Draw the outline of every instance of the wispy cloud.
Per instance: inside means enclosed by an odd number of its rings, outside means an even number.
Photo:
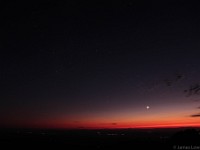
[[[117,123],[110,123],[113,125],[117,125]]]
[[[78,121],[73,121],[73,123],[81,123]]]
[[[190,115],[190,117],[200,117],[200,113],[196,114]]]

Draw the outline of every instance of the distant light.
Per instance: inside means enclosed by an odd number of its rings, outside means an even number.
[[[147,111],[150,107],[148,106],[146,106]]]

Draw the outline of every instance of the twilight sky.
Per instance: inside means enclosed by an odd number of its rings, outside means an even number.
[[[53,2],[45,3],[41,2],[15,3],[1,3],[1,15],[0,74],[0,127],[33,127],[56,128],[113,128],[186,126],[200,126],[200,28],[200,18],[199,5],[196,3],[180,1],[152,2],[130,1],[94,2],[80,2],[76,0],[72,2]]]

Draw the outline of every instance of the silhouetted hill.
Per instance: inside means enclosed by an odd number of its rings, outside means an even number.
[[[161,149],[163,150],[174,149],[174,146],[184,146],[191,145],[198,146],[200,142],[200,137],[198,129],[186,128],[173,128],[168,129],[119,129],[111,130],[107,129],[97,130],[51,130],[21,129],[5,129],[0,131],[0,145],[6,149],[12,148],[29,149],[42,149],[40,148],[49,149],[89,149],[96,150],[103,149],[101,150],[107,149],[111,150],[112,149]]]
[[[169,143],[173,145],[199,145],[200,147],[200,136],[198,130],[194,129],[187,129],[176,133],[169,139]]]

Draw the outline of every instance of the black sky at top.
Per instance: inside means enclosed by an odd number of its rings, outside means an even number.
[[[1,98],[2,102],[1,107],[2,112],[8,112],[11,110],[21,108],[38,103],[47,103],[65,96],[65,99],[62,103],[78,103],[90,95],[97,97],[100,95],[113,94],[120,92],[126,94],[137,89],[141,85],[149,85],[159,78],[163,79],[169,75],[179,73],[187,74],[195,71],[197,77],[199,73],[199,31],[200,21],[198,3],[179,1],[154,2],[124,1],[100,3],[101,2],[84,2],[74,1],[72,2],[51,2],[45,3],[41,2],[13,3],[2,3],[1,8],[1,45],[0,66]]]

